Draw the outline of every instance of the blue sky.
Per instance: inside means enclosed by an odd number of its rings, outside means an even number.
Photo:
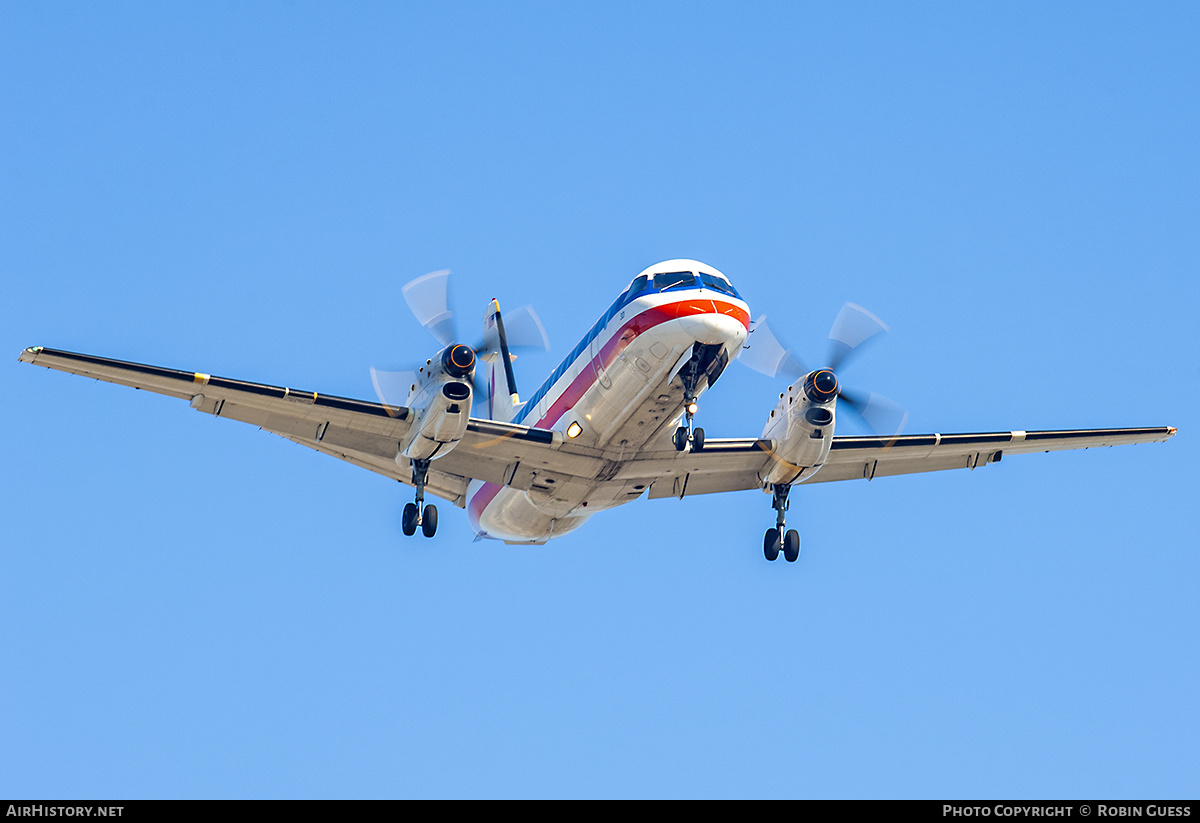
[[[0,3],[0,339],[3,343],[0,498],[0,797],[331,797],[406,796],[1195,797],[1200,790],[1200,665],[1196,496],[1200,231],[1200,18],[1193,4],[600,4],[213,3],[199,5]],[[400,367],[436,347],[405,310],[401,284],[437,267],[455,270],[454,308],[469,329],[490,299],[537,306],[555,349],[517,361],[518,383],[530,393],[641,268],[671,257],[695,257],[722,269],[783,337],[816,360],[841,302],[865,304],[894,329],[843,373],[847,385],[881,391],[911,411],[910,432],[1177,425],[1170,444],[1019,457],[982,470],[798,488],[789,520],[804,536],[800,563],[766,563],[760,541],[774,514],[762,493],[631,503],[542,548],[472,542],[465,514],[446,506],[434,541],[401,536],[402,486],[243,425],[196,414],[177,401],[17,364],[22,347],[40,345],[370,399],[369,366]],[[757,436],[781,382],[732,368],[700,406],[708,436]]]

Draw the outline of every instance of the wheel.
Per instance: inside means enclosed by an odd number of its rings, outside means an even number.
[[[407,536],[412,536],[415,532],[417,527],[418,513],[418,509],[415,503],[410,502],[404,506],[402,521],[402,527],[403,533]]]
[[[437,510],[435,505],[431,504],[425,507],[421,526],[423,534],[426,538],[433,537],[436,532],[437,526]]]
[[[798,558],[800,550],[800,538],[796,530],[788,530],[784,538],[783,545],[783,550],[785,558],[788,562],[795,562]]]
[[[692,444],[693,451],[699,451],[703,449],[705,436],[703,428],[694,428]]]
[[[688,438],[688,434],[687,429],[683,427],[679,427],[675,432],[674,437],[674,444],[677,451],[683,451],[686,449]]]
[[[777,559],[780,551],[780,534],[778,529],[772,528],[767,530],[764,540],[764,555],[768,561],[773,561]]]

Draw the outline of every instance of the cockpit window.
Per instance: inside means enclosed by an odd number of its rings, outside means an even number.
[[[740,297],[729,282],[720,277],[706,273],[701,273],[700,278],[703,284],[708,287],[734,297]]]
[[[648,287],[649,279],[647,275],[639,275],[628,288],[627,293],[630,297],[635,296],[643,291]]]
[[[673,272],[671,273],[665,273],[655,274],[653,279],[655,290],[661,290],[681,287],[696,286],[696,281],[695,275],[691,272]]]
[[[722,275],[702,272],[698,274],[689,271],[660,273],[652,275],[640,275],[634,280],[626,291],[622,299],[630,299],[644,292],[651,290],[658,292],[674,289],[704,287],[712,289],[736,298],[741,299],[739,294]]]

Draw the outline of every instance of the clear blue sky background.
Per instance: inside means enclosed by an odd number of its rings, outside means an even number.
[[[1193,797],[1200,793],[1200,552],[1197,539],[1200,263],[1200,24],[1196,4],[602,4],[26,3],[0,3],[0,443],[0,796],[96,797],[497,796]],[[843,300],[870,306],[894,331],[844,373],[847,384],[883,392],[911,410],[910,432],[1178,425],[1171,444],[1013,458],[986,469],[798,489],[790,516],[805,541],[799,564],[766,563],[760,544],[773,512],[760,492],[630,504],[543,548],[472,542],[464,513],[446,506],[434,541],[401,537],[402,486],[243,425],[196,414],[182,402],[17,364],[22,347],[42,345],[370,399],[369,365],[402,366],[435,348],[402,305],[401,284],[436,267],[456,270],[454,306],[469,330],[489,299],[539,308],[555,352],[518,360],[518,378],[528,394],[642,267],[680,255],[717,265],[798,349],[816,359]],[[735,368],[701,402],[708,436],[757,436],[781,383]]]

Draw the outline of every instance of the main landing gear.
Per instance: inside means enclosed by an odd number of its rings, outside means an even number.
[[[773,505],[777,514],[776,527],[767,530],[764,540],[764,555],[768,561],[776,560],[782,548],[785,559],[789,562],[795,562],[798,558],[800,550],[800,539],[798,533],[795,529],[784,532],[785,522],[785,513],[788,508],[788,498],[790,490],[790,484],[776,484],[772,486],[773,498]]]
[[[433,537],[437,528],[437,510],[434,504],[425,505],[422,513],[422,507],[427,476],[430,461],[426,459],[422,460],[411,460],[413,483],[416,489],[415,502],[406,504],[403,511],[402,520],[402,531],[407,536],[412,536],[419,525],[425,537]]]

